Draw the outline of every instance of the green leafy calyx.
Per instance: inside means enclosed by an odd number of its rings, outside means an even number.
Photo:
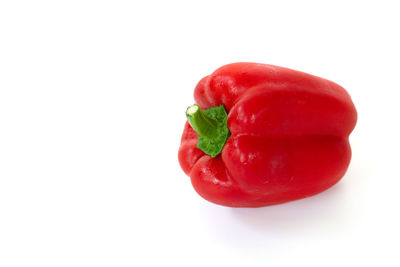
[[[186,111],[186,115],[189,123],[198,135],[198,142],[197,147],[210,156],[214,157],[220,154],[230,134],[227,124],[227,114],[225,110],[223,105],[205,110],[201,110],[199,106],[195,104],[195,105],[189,107]]]

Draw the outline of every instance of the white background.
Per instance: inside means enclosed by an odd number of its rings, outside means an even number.
[[[303,266],[400,266],[399,194],[400,186],[399,127],[400,15],[395,1],[78,1],[0,1],[0,266]],[[329,190],[314,197],[285,204],[257,209],[232,209],[211,204],[198,196],[178,164],[177,153],[185,120],[184,111],[193,101],[193,88],[200,79],[222,65],[239,60],[273,64],[300,70],[335,81],[348,90],[358,110],[359,120],[351,139],[353,157],[349,170],[341,182]]]

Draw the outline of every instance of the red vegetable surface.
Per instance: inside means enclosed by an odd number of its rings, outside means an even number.
[[[254,63],[234,63],[222,67],[200,80],[195,89],[194,94],[196,105],[189,107],[186,114],[189,119],[184,128],[178,155],[180,164],[184,172],[190,176],[193,187],[202,197],[216,204],[234,207],[258,207],[276,204],[311,196],[327,189],[339,181],[347,170],[351,157],[351,150],[348,138],[355,126],[358,115],[349,95],[344,88],[333,82],[305,73],[277,66]]]

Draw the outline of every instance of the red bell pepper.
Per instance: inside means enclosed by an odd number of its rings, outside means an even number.
[[[346,172],[351,158],[351,150],[348,138],[355,126],[357,118],[357,112],[349,95],[344,88],[335,83],[306,73],[271,65],[252,63],[234,63],[222,67],[200,80],[195,89],[194,97],[197,104],[188,108],[186,113],[188,120],[184,128],[178,155],[180,164],[184,172],[190,176],[192,184],[197,192],[204,198],[217,204],[234,207],[258,207],[276,204],[311,196],[327,189],[338,182]]]

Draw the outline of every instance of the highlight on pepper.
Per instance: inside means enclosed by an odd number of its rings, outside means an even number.
[[[181,168],[190,177],[192,185],[199,195],[207,200],[217,204],[232,207],[260,207],[282,203],[315,195],[335,185],[344,175],[349,165],[351,157],[351,148],[348,139],[356,124],[357,112],[349,94],[343,87],[331,81],[298,71],[272,65],[253,63],[234,63],[223,66],[199,81],[194,91],[195,104],[186,109],[187,122],[182,135],[178,156]]]

